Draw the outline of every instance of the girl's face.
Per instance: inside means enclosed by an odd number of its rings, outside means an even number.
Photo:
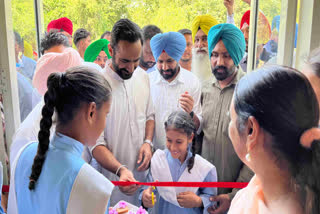
[[[166,132],[166,139],[167,137],[166,143],[167,147],[171,154],[173,158],[178,159],[182,162],[181,163],[185,161],[187,155],[188,145],[192,142],[193,136],[188,137],[186,133],[183,132],[183,130],[175,129],[167,129]]]
[[[111,104],[111,101],[110,101],[103,103],[99,109],[96,109],[96,111],[93,117],[92,127],[91,131],[92,135],[93,135],[91,139],[93,139],[88,143],[93,144],[90,146],[92,146],[96,144],[96,140],[99,138],[105,127],[106,123],[106,119],[107,115],[109,112]],[[109,99],[111,100],[111,98]]]

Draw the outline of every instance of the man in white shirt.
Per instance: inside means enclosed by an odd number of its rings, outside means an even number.
[[[147,80],[140,75],[135,75],[134,71],[138,66],[141,54],[142,46],[142,36],[141,29],[134,23],[127,19],[121,19],[113,26],[111,45],[108,50],[112,56],[112,63],[105,66],[104,75],[108,80],[112,88],[112,103],[110,111],[107,117],[106,127],[104,131],[104,139],[99,139],[95,147],[91,148],[92,154],[95,159],[101,166],[101,171],[109,180],[117,180],[120,175],[119,181],[144,181],[146,178],[146,170],[149,166],[152,155],[152,142],[154,127],[154,112]],[[110,202],[111,206],[115,205],[118,201],[123,200],[139,206],[138,193],[139,186],[135,185],[125,187],[115,188],[112,194]],[[92,165],[95,165],[93,161]]]
[[[177,32],[170,32],[162,34],[158,34],[151,39],[150,44],[154,57],[157,63],[156,71],[149,74],[150,82],[151,94],[154,105],[156,126],[154,140],[155,149],[165,149],[166,136],[165,134],[164,123],[170,113],[179,109],[179,108],[190,114],[198,129],[201,119],[201,109],[200,105],[201,87],[199,80],[194,74],[182,68],[178,63],[183,54],[186,47],[186,41],[183,35]]]

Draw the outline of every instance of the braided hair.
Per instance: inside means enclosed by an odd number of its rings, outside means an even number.
[[[111,87],[105,78],[96,70],[87,66],[78,66],[67,69],[66,73],[53,73],[48,77],[47,84],[48,89],[44,96],[44,100],[45,104],[42,109],[42,118],[40,122],[40,130],[38,134],[38,146],[37,153],[33,161],[32,170],[29,180],[29,190],[35,190],[35,185],[41,173],[49,146],[50,129],[52,125],[52,117],[55,111],[57,112],[57,123],[63,125],[69,123],[74,117],[80,106],[84,103],[88,103],[95,102],[98,110],[105,102],[109,101],[111,94]]]
[[[194,123],[190,115],[184,111],[180,110],[181,111],[175,111],[170,114],[167,120],[164,124],[166,130],[170,128],[174,128],[175,129],[180,130],[184,133],[189,137],[191,137],[193,133],[194,134],[195,134],[196,128]],[[197,153],[198,147],[194,138],[193,139],[193,140],[191,148],[192,156],[188,161],[187,165],[188,169],[188,172],[191,173],[191,169],[193,168],[195,156]]]

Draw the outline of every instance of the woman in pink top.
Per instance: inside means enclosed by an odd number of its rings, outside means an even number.
[[[252,179],[247,187],[237,193],[231,204],[229,214],[267,214],[271,213],[292,214],[304,213],[309,214],[320,214],[320,129],[318,128],[319,108],[315,94],[309,82],[303,74],[291,68],[279,66],[270,66],[262,68],[243,77],[236,87],[230,110],[231,121],[229,125],[229,134],[236,152],[240,159],[254,171],[256,175]]]

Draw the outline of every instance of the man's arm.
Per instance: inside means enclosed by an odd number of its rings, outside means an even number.
[[[103,145],[98,145],[92,150],[92,154],[94,158],[95,158],[102,167],[115,174],[118,170],[119,181],[131,181],[136,182],[136,181],[131,171],[129,170],[125,167],[121,165],[121,164],[107,147]],[[133,195],[139,187],[138,185],[129,185],[131,186],[119,187],[119,188],[124,194],[129,195]]]
[[[227,19],[226,23],[232,24],[235,25],[234,16],[234,0],[224,0],[224,4],[227,10]]]
[[[143,143],[139,151],[139,154],[137,163],[142,165],[140,165],[137,169],[139,171],[144,171],[148,169],[152,156],[152,148],[150,144],[148,143]],[[155,122],[154,120],[149,120],[146,122],[145,135],[145,141],[148,140],[151,142],[152,142],[154,132]],[[144,161],[142,163],[141,162],[142,160]]]

